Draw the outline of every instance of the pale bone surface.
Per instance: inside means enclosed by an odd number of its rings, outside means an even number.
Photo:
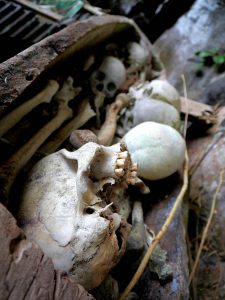
[[[97,70],[92,73],[90,80],[92,89],[94,93],[101,92],[103,92],[107,97],[112,98],[116,93],[120,87],[124,82],[126,78],[126,71],[125,67],[121,61],[117,58],[112,56],[106,56],[103,60],[100,66]]]
[[[131,98],[136,98],[134,99],[139,100],[144,97],[146,98],[147,97],[164,101],[172,105],[179,111],[180,111],[181,102],[179,93],[177,91],[174,87],[165,80],[161,80],[157,79],[150,82],[147,81],[136,86],[131,87],[129,91]]]
[[[137,171],[139,176],[149,180],[156,180],[161,179],[173,174],[175,172],[181,167],[184,161],[185,153],[185,141],[179,132],[170,126],[153,122],[145,122],[138,125],[132,129],[124,136],[123,140],[126,144],[128,149],[131,154],[131,159],[137,163],[138,167]]]
[[[179,95],[175,88],[166,81],[156,79],[158,80],[147,81],[140,83],[130,87],[128,95],[129,96],[130,104],[128,108],[122,112],[120,117],[118,126],[117,133],[121,138],[132,128],[140,123],[150,121],[165,124],[173,127],[178,130],[180,129],[180,112],[181,100]]]
[[[80,283],[87,289],[91,289],[99,285],[113,266],[117,263],[125,248],[125,243],[129,230],[129,226],[121,216],[111,210],[111,204],[106,202],[105,196],[100,193],[112,188],[114,183],[119,184],[119,188],[124,184],[125,189],[129,180],[126,176],[127,169],[127,151],[120,151],[120,143],[110,147],[106,147],[89,142],[76,151],[70,152],[64,149],[46,157],[37,163],[31,172],[25,187],[19,214],[19,220],[28,238],[37,242],[45,253],[52,258],[55,268],[63,270],[71,274],[75,281]],[[116,229],[123,244],[118,244]]]
[[[130,64],[135,67],[140,68],[147,64],[148,60],[148,54],[143,47],[139,44],[135,42],[129,42],[127,46],[128,54],[128,59]]]

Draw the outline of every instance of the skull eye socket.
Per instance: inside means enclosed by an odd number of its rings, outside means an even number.
[[[101,71],[97,71],[95,76],[96,80],[101,81],[103,81],[105,78],[105,74]]]
[[[107,87],[108,91],[112,91],[116,90],[116,87],[114,83],[113,82],[109,82],[107,85]]]
[[[92,214],[96,211],[92,208],[88,207],[85,212],[88,214]]]
[[[100,83],[101,84],[97,84],[96,87],[96,89],[101,92],[103,89],[104,85]]]

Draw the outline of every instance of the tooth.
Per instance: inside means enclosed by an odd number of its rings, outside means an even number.
[[[137,172],[135,171],[132,171],[130,174],[132,175],[130,176],[134,178],[137,177]]]
[[[125,164],[125,161],[127,160],[123,159],[117,159],[116,164],[117,166],[123,168]]]
[[[125,152],[119,152],[118,154],[118,158],[121,159],[126,159],[128,156],[128,151],[123,151]]]
[[[131,169],[131,171],[137,171],[138,165],[137,167],[137,163],[133,163],[135,164],[132,164]]]
[[[115,170],[115,175],[119,177],[122,177],[124,174],[125,173],[123,169],[122,168],[118,168],[116,169]]]

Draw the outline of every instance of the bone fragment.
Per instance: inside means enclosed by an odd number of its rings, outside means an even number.
[[[90,105],[87,99],[86,99],[80,103],[77,115],[67,124],[55,134],[55,135],[50,141],[46,143],[40,148],[39,152],[43,154],[50,154],[56,151],[63,142],[69,137],[73,130],[75,130],[79,128],[85,124],[88,120],[94,116],[95,116],[95,112],[91,109]]]
[[[133,206],[132,215],[132,229],[128,238],[127,243],[127,251],[138,252],[140,255],[144,249],[146,242],[146,231],[144,222],[143,211],[142,205],[140,201],[135,201]]]
[[[72,99],[77,95],[77,89],[72,86],[73,82],[72,78],[68,78],[64,84],[61,90],[55,95],[55,100],[59,102],[58,112],[54,118],[43,127],[24,145],[11,157],[0,167],[0,177],[2,184],[2,195],[7,203],[7,201],[9,196],[10,190],[15,178],[19,172],[26,164],[30,159],[43,142],[48,138],[48,136],[63,124],[63,122],[72,117],[73,110],[68,106],[68,102]]]
[[[42,103],[49,103],[51,100],[53,96],[57,91],[59,87],[59,84],[54,80],[49,80],[46,86],[42,91],[32,98],[24,103],[14,110],[8,114],[1,120],[0,121],[0,137],[2,136],[17,123],[27,114],[33,109],[37,106]]]
[[[71,144],[77,149],[81,147],[83,145],[89,142],[99,143],[96,135],[90,130],[74,130],[71,134],[69,139]]]
[[[22,195],[22,199],[18,215],[18,219],[28,238],[36,242],[48,256],[52,258],[55,268],[67,272],[73,280],[80,283],[87,289],[92,289],[100,284],[115,265],[125,251],[125,246],[130,227],[123,218],[116,213],[112,208],[113,203],[110,198],[112,188],[121,183],[120,178],[116,179],[114,175],[114,165],[107,159],[108,155],[113,157],[111,161],[116,161],[117,153],[107,147],[93,143],[87,143],[77,150],[72,152],[63,149],[46,157],[39,161],[30,173]],[[95,172],[98,166],[99,171],[106,169],[108,174]],[[114,177],[107,176],[111,173]],[[91,175],[96,175],[92,179]],[[106,164],[105,168],[102,164]]]
[[[105,121],[98,133],[98,137],[99,143],[106,146],[111,145],[114,136],[116,131],[117,123],[117,118],[118,114],[124,107],[128,106],[129,102],[128,96],[125,94],[121,93],[116,97],[116,101],[110,105],[107,111]]]
[[[94,101],[96,112],[96,122],[97,128],[100,128],[100,122],[101,124],[100,115],[100,111],[99,109],[103,106],[105,97],[105,94],[102,92],[97,91],[95,96]]]

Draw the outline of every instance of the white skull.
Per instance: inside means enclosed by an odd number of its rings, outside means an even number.
[[[148,55],[143,47],[139,44],[135,42],[131,42],[127,44],[128,55],[128,59],[130,63],[131,64],[137,67],[142,67],[147,63],[148,59]]]
[[[125,246],[130,227],[122,217],[112,208],[110,194],[115,186],[126,188],[130,177],[131,160],[128,152],[120,149],[120,143],[110,147],[106,147],[93,143],[88,143],[73,153],[63,149],[44,158],[35,165],[28,179],[23,193],[23,197],[19,213],[19,221],[28,238],[36,242],[48,256],[52,258],[55,268],[68,272],[74,280],[89,290],[99,285],[118,261],[125,250]]]
[[[139,84],[133,86],[129,88],[130,107],[126,108],[121,116],[119,121],[119,125],[117,130],[117,134],[122,137],[133,127],[144,122],[150,121],[168,125],[178,130],[179,132],[180,126],[180,110],[181,102],[180,97],[178,93],[174,87],[164,80],[154,80],[150,82],[146,81]]]
[[[151,121],[159,123],[168,125],[178,130],[180,129],[180,115],[178,111],[171,105],[163,101],[159,100],[152,99],[148,97],[143,97],[143,98],[136,101],[135,102],[133,109],[132,107],[133,122],[133,126],[135,126],[144,122]]]
[[[95,71],[93,73],[90,78],[91,84],[92,89],[95,94],[99,91],[104,93],[108,98],[110,98],[114,97],[116,93],[126,79],[126,71],[125,67],[121,61],[117,58],[112,56],[106,56],[103,60],[99,68]]]
[[[181,102],[179,93],[177,91],[173,86],[166,81],[164,80],[159,80],[157,79],[150,82],[147,81],[136,86],[131,87],[129,90],[130,97],[135,99],[137,100],[148,97],[154,99],[160,100],[168,103],[176,108],[179,113],[180,110]]]

